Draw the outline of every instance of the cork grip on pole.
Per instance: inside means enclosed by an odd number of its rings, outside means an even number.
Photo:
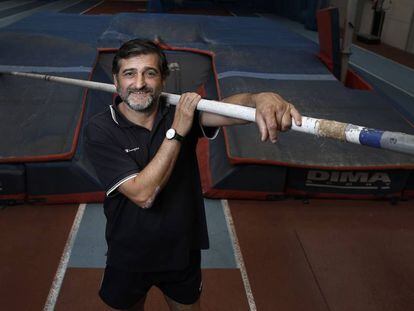
[[[346,123],[330,120],[321,119],[318,121],[318,125],[319,123],[317,135],[323,137],[327,137],[332,138],[343,141],[346,141],[346,136],[345,132],[347,125]]]

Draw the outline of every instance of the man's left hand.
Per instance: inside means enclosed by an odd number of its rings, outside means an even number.
[[[301,115],[294,106],[294,105],[286,101],[280,96],[275,93],[267,92],[254,94],[251,96],[256,106],[256,122],[259,128],[261,135],[261,140],[265,142],[268,138],[273,143],[277,142],[278,136],[278,131],[286,131],[291,128],[292,117],[297,126],[301,126]]]

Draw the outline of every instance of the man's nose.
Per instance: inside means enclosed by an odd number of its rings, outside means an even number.
[[[145,86],[146,84],[145,78],[144,75],[137,74],[135,77],[134,82],[133,80],[134,87],[139,89]]]

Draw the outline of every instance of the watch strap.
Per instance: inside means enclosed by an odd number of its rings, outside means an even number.
[[[184,137],[177,133],[177,131],[175,131],[175,135],[174,135],[173,139],[175,139],[181,142],[184,140]]]

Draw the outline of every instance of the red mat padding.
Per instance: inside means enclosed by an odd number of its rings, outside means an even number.
[[[336,77],[340,79],[341,64],[340,41],[339,13],[338,8],[331,7],[324,9],[318,10],[317,15],[318,32],[320,51],[318,56],[321,60]],[[372,86],[352,70],[348,69],[345,82],[346,86],[353,89],[367,90],[371,91],[373,90]]]

